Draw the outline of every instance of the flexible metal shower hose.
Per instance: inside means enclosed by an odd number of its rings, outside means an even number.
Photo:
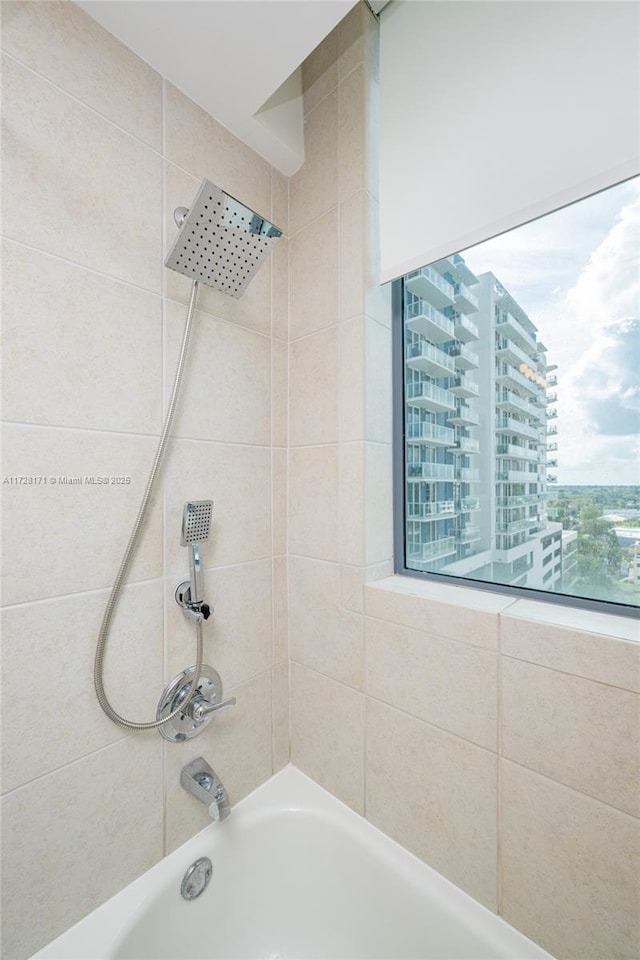
[[[185,710],[195,694],[200,676],[203,657],[203,638],[201,621],[196,621],[197,653],[195,669],[188,695],[173,712],[161,720],[138,722],[128,720],[120,715],[111,707],[104,688],[103,678],[105,649],[111,623],[130,563],[135,551],[170,433],[183,377],[184,367],[193,325],[198,288],[198,281],[193,281],[187,316],[173,388],[160,439],[140,507],[121,563],[110,593],[98,637],[94,665],[94,685],[99,703],[105,714],[119,726],[136,730],[148,730],[157,728],[166,723]]]

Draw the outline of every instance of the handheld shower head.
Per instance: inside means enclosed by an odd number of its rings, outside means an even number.
[[[186,502],[184,506],[181,539],[181,546],[190,546],[190,603],[197,606],[202,604],[203,596],[203,582],[200,555],[200,544],[209,539],[210,526],[212,515],[213,504],[212,500]]]
[[[240,297],[268,255],[273,244],[282,234],[281,230],[208,180],[203,180],[195,200],[186,214],[179,208],[182,221],[181,228],[165,260],[165,265],[195,280],[213,287],[235,298]]]
[[[213,501],[208,499],[203,501],[191,501],[184,504],[181,540],[181,545],[186,546],[208,540],[212,515]]]

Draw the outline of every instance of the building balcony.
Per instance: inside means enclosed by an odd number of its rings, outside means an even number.
[[[558,432],[558,427],[554,425],[547,429],[546,433],[547,437],[554,436],[556,436]]]
[[[558,466],[558,460],[554,458],[546,461],[546,467],[557,468]]]
[[[406,519],[411,520],[436,521],[448,517],[456,516],[455,501],[434,501],[436,502],[418,503],[406,503]]]
[[[455,374],[456,370],[453,359],[437,347],[423,340],[416,343],[408,344],[406,350],[406,366],[410,369],[422,372],[437,379]]]
[[[479,384],[463,375],[461,375],[449,383],[448,390],[459,397],[466,398],[479,397]]]
[[[512,341],[531,356],[537,353],[537,347],[535,337],[527,331],[524,327],[512,314],[507,313],[496,319],[496,327],[501,335],[508,337]]]
[[[547,379],[546,382],[548,387],[553,387],[557,386],[558,381],[556,375],[553,375]]]
[[[476,412],[466,404],[461,403],[456,405],[455,413],[448,417],[448,422],[453,425],[462,426],[479,426],[479,418]]]
[[[413,294],[428,301],[436,307],[440,308],[455,305],[455,287],[431,266],[426,266],[409,274],[405,278],[405,287]]]
[[[449,451],[455,454],[474,455],[479,453],[479,441],[470,438],[462,437],[456,440],[454,445],[449,447]]]
[[[457,310],[464,314],[477,312],[479,308],[479,303],[475,294],[463,283],[460,282],[455,284],[454,288],[455,294],[455,306]]]
[[[519,483],[538,483],[538,478],[537,473],[512,469],[496,471],[496,482]]]
[[[425,443],[436,446],[443,446],[450,447],[455,440],[455,432],[450,428],[427,422],[408,424],[406,430],[406,438],[407,442],[418,443]]]
[[[535,518],[525,519],[508,522],[500,522],[496,523],[496,533],[513,535],[525,531],[529,532],[533,522],[535,522]]]
[[[557,442],[552,442],[554,443],[547,444],[546,447],[547,452],[553,452],[558,450],[558,446]]]
[[[496,382],[500,385],[512,389],[524,391],[528,396],[535,397],[540,394],[540,387],[521,373],[513,366],[504,362],[498,364],[496,372]]]
[[[517,368],[523,363],[530,367],[533,362],[532,356],[528,354],[507,337],[502,336],[497,338],[495,350],[499,359],[506,361],[512,364]]]
[[[540,501],[540,497],[536,495],[519,495],[515,496],[496,497],[496,506],[501,509],[515,509],[538,504]]]
[[[454,325],[452,320],[443,314],[431,304],[423,299],[407,305],[405,315],[405,323],[408,330],[419,334],[436,344],[449,341],[455,339]]]
[[[468,483],[476,483],[480,481],[479,470],[465,467],[463,468],[457,468],[455,472],[455,479],[461,482]]]
[[[428,410],[434,413],[442,413],[455,410],[455,398],[450,392],[428,381],[420,381],[413,383],[407,383],[406,388],[406,395],[407,403],[411,406]]]
[[[556,403],[557,403],[558,399],[558,394],[556,393],[551,393],[546,395],[546,403],[549,405]]]
[[[463,314],[460,313],[455,316],[454,321],[455,338],[459,341],[466,343],[479,339],[479,330],[475,323]]]
[[[408,555],[409,567],[413,563],[427,562],[447,555],[456,553],[456,540],[452,537],[449,537],[418,545],[408,544]]]
[[[480,503],[478,498],[472,497],[466,497],[459,500],[456,505],[458,510],[463,513],[474,512],[480,509]]]
[[[455,538],[458,543],[467,543],[479,540],[481,536],[479,527],[474,525],[462,528],[455,531]]]
[[[457,343],[451,349],[451,355],[454,359],[455,365],[457,369],[464,371],[471,369],[478,369],[480,364],[479,355],[461,343]]]
[[[507,443],[499,443],[496,447],[496,453],[498,457],[518,458],[532,461],[538,459],[539,455],[537,450],[533,450],[528,447]]]
[[[497,394],[496,403],[500,409],[523,413],[532,419],[538,419],[538,414],[533,406],[529,401],[510,390],[503,388]]]
[[[407,464],[406,470],[407,482],[449,482],[454,480],[454,466],[450,464],[432,463],[428,463]]]
[[[524,422],[513,417],[505,416],[498,418],[496,424],[496,432],[503,434],[511,434],[537,440],[538,438],[538,429]]]
[[[557,476],[555,475],[547,475],[547,479],[546,477],[548,483],[557,483]]]

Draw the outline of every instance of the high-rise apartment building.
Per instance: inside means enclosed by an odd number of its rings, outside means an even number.
[[[405,402],[407,567],[549,590],[562,588],[562,527],[547,518],[547,484],[555,481],[556,452],[555,367],[548,365],[545,346],[537,339],[537,329],[520,306],[492,273],[475,276],[461,255],[454,255],[405,276]]]

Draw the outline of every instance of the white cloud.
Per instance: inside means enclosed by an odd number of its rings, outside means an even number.
[[[558,471],[560,484],[640,484],[638,421],[640,354],[638,257],[640,250],[640,178],[634,179],[463,252],[468,264],[477,274],[491,269],[531,318],[548,350],[548,362],[558,366]]]

